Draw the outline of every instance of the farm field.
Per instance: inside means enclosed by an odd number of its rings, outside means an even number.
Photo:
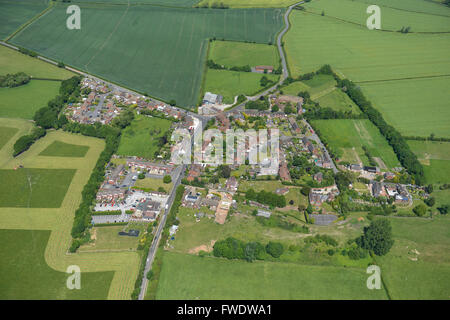
[[[248,0],[244,1],[238,0],[223,0],[222,3],[229,6],[231,8],[254,8],[261,7],[276,8],[287,7],[292,4],[299,2],[294,0]],[[210,6],[218,1],[212,0],[202,0],[197,4],[200,6],[207,4]]]
[[[74,169],[47,169],[25,168],[20,168],[16,170],[8,170],[0,169],[0,180],[3,182],[0,186],[0,207],[42,208],[56,208],[60,207],[76,170]]]
[[[175,100],[181,107],[191,107],[197,104],[206,55],[207,39],[215,37],[219,39],[249,41],[261,43],[273,42],[276,34],[283,24],[282,17],[284,9],[241,9],[225,10],[215,9],[173,8],[157,6],[115,6],[82,4],[83,17],[83,26],[80,31],[74,32],[66,28],[65,5],[59,5],[14,37],[10,42],[30,49],[56,60],[131,88],[168,101]]]
[[[377,3],[378,6],[399,9],[405,11],[413,11],[421,13],[426,13],[432,15],[437,15],[450,16],[450,12],[442,9],[445,9],[441,6],[435,4],[441,1],[442,0],[434,0],[434,3],[430,1],[416,0],[378,0]],[[355,0],[358,2],[369,4],[369,5],[374,3],[369,0]]]
[[[168,120],[154,117],[141,116],[137,116],[127,128],[123,131],[117,154],[125,156],[136,156],[151,159],[153,158],[155,153],[158,149],[158,138],[163,136],[170,128],[172,122]],[[154,130],[158,130],[160,133],[154,133]]]
[[[286,263],[230,261],[223,259],[202,257],[169,252],[165,252],[163,258],[163,266],[156,295],[157,299],[387,299],[383,290],[367,290],[366,283],[367,276],[364,269],[318,266],[306,266],[298,264]],[[185,266],[180,270],[179,265]],[[330,286],[331,281],[334,285]]]
[[[439,216],[432,219],[416,218],[390,218],[395,241],[392,250],[385,256],[375,258],[381,267],[382,276],[392,299],[448,299],[448,293],[450,289],[450,261],[447,253],[450,247],[448,230],[450,226],[450,220],[446,217]]]
[[[7,142],[0,152],[0,170],[11,170],[20,164],[24,166],[24,170],[38,169],[43,170],[74,170],[75,173],[59,208],[22,208],[0,207],[0,229],[29,230],[46,230],[50,231],[47,245],[40,255],[41,262],[43,257],[47,265],[55,272],[66,272],[68,265],[79,265],[83,273],[99,272],[98,282],[92,285],[102,287],[86,293],[82,298],[89,299],[101,298],[99,292],[106,293],[105,297],[109,299],[129,299],[133,289],[138,270],[139,258],[137,252],[86,252],[66,255],[71,242],[71,231],[74,214],[80,203],[82,190],[88,180],[97,160],[105,145],[103,140],[65,132],[59,131],[49,131],[46,136],[35,142],[30,149],[15,158],[11,155],[12,146],[14,138]],[[40,156],[38,155],[55,141],[60,141],[68,144],[87,145],[89,149],[84,157],[51,157]],[[3,121],[8,121],[8,125],[16,127],[21,131],[16,136],[23,134],[30,129],[30,123],[24,120],[0,118],[0,123],[3,127]],[[36,290],[41,289],[42,294],[35,298],[43,299],[48,297],[44,287],[48,287],[47,283],[36,283]],[[11,292],[22,289],[25,284],[19,281],[9,285]],[[56,299],[63,296],[64,292],[60,292]],[[103,272],[113,273],[112,278]],[[109,279],[107,282],[100,279]],[[10,238],[9,242],[14,243]],[[28,274],[32,274],[31,270]]]
[[[48,0],[0,0],[1,11],[0,12],[0,39],[5,39],[12,33],[22,25],[47,8],[48,4]]]
[[[37,78],[55,79],[64,80],[73,76],[73,73],[40,60],[21,53],[17,51],[0,45],[0,65],[1,75],[10,74],[20,72],[24,72],[32,77]]]
[[[328,143],[332,149],[336,152],[341,160],[353,163],[358,163],[358,156],[365,165],[369,165],[368,160],[364,153],[362,146],[366,146],[373,157],[378,157],[382,159],[385,165],[389,168],[399,166],[398,160],[392,149],[376,127],[370,121],[365,119],[361,120],[316,120],[312,121],[314,127],[318,130]]]
[[[450,183],[450,142],[423,141],[407,140],[408,144],[413,152],[416,154],[424,169],[425,177],[428,183]]]
[[[328,107],[334,110],[339,111],[344,111],[342,112],[350,111],[354,114],[359,114],[362,112],[359,108],[344,92],[337,88],[313,100],[319,103],[321,107]]]
[[[19,130],[18,128],[2,126],[0,126],[0,149],[16,134]]]
[[[255,94],[264,88],[260,84],[260,79],[264,76],[275,82],[278,80],[278,75],[264,74],[249,72],[242,72],[223,70],[208,69],[205,75],[206,79],[204,87],[204,91],[222,95],[223,97],[223,103],[229,104],[233,104],[236,96],[242,94],[250,96]]]
[[[82,272],[82,284],[80,290],[71,290],[67,289],[66,284],[68,274],[62,271],[57,271],[48,266],[44,258],[45,250],[49,240],[51,231],[47,230],[12,230],[0,229],[0,240],[2,243],[0,250],[0,257],[2,262],[0,265],[0,283],[2,290],[0,290],[0,299],[4,300],[17,299],[23,300],[58,299],[106,299],[108,294],[108,289],[113,278],[114,272],[110,271],[106,272]]]
[[[238,66],[238,67],[248,65],[252,67],[259,65],[266,65],[273,66],[275,70],[278,68],[280,59],[276,45],[259,44],[231,41],[213,41],[210,45],[209,57],[207,58],[212,60],[219,65],[223,65],[228,68]]]
[[[68,144],[60,141],[55,141],[51,144],[44,150],[38,155],[42,156],[65,157],[84,157],[89,149],[89,146],[85,146],[72,144]]]
[[[94,227],[91,233],[95,238],[92,243],[88,243],[84,245],[79,248],[79,252],[100,251],[112,251],[116,250],[129,251],[136,251],[136,250],[140,237],[121,236],[117,233],[124,230],[126,226],[103,226],[101,227]]]
[[[58,81],[32,80],[28,83],[19,87],[9,88],[0,88],[0,117],[22,118],[27,119],[32,119],[35,113],[38,109],[47,105],[48,101],[57,96],[59,92],[60,82]]]
[[[450,46],[450,34],[429,34],[411,33],[407,35],[395,32],[371,31],[365,28],[326,16],[341,13],[340,4],[333,4],[334,9],[326,11],[324,16],[296,11],[290,15],[292,27],[284,38],[288,62],[293,78],[303,73],[314,71],[324,64],[330,64],[340,77],[347,78],[357,83],[379,111],[385,116],[388,123],[396,127],[403,135],[418,135],[427,136],[435,131],[436,135],[449,136],[450,130],[444,121],[448,112],[446,106],[448,97],[442,83],[447,83],[450,72],[450,60],[446,59]],[[424,14],[420,17],[425,25],[433,26],[435,15]],[[450,14],[450,9],[437,4],[428,3],[423,6],[436,6],[441,11]],[[412,11],[416,8],[407,1],[403,1],[403,5],[408,5]],[[322,1],[308,3],[319,6]],[[334,55],[328,55],[331,49]],[[396,81],[381,82],[394,79]],[[397,10],[400,15],[404,12]],[[365,17],[364,11],[361,15]]]

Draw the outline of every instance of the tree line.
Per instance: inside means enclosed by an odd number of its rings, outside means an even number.
[[[261,192],[256,192],[251,188],[246,191],[245,195],[245,199],[254,201],[271,206],[272,207],[278,207],[282,208],[286,206],[286,199],[284,195],[278,195],[274,193],[263,190],[259,191]]]
[[[249,262],[253,262],[255,260],[263,260],[267,259],[269,255],[274,258],[278,258],[284,253],[284,248],[282,244],[278,242],[269,242],[265,246],[259,242],[255,241],[251,242],[246,242],[236,239],[232,237],[228,237],[227,239],[218,241],[214,244],[213,253],[214,257],[223,257],[229,259],[240,259],[245,260]]]
[[[19,73],[12,74],[8,74],[4,76],[0,76],[0,87],[7,87],[11,88],[20,86],[26,84],[31,80],[30,76],[29,76],[23,72],[17,72]]]

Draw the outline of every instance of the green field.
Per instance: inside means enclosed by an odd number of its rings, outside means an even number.
[[[0,126],[0,149],[16,134],[19,130],[18,128],[10,127],[6,127]]]
[[[106,251],[110,250],[113,251],[115,250],[136,251],[139,240],[142,233],[140,233],[139,237],[122,236],[118,235],[118,232],[125,230],[125,226],[106,226],[104,227],[97,227],[92,229],[91,234],[96,238],[92,242],[84,245],[79,249],[80,252],[99,251]]]
[[[259,65],[266,65],[273,66],[275,70],[278,68],[280,59],[276,45],[259,44],[227,41],[213,41],[210,46],[209,56],[208,58],[219,64],[229,68],[236,66],[243,66],[248,65],[252,67]]]
[[[59,5],[14,37],[10,42],[33,50],[54,59],[142,92],[167,100],[174,99],[180,106],[189,107],[197,105],[207,48],[208,38],[248,41],[262,43],[275,42],[275,36],[283,24],[282,16],[284,9],[235,9],[231,10],[209,9],[173,8],[158,6],[115,6],[82,4],[81,8],[83,15],[83,28],[75,31],[66,29],[66,21],[65,5]]]
[[[89,146],[70,144],[65,143],[60,141],[55,141],[51,144],[44,150],[38,155],[43,156],[66,157],[84,157],[89,149]]]
[[[12,88],[0,88],[0,117],[8,117],[17,118],[32,119],[37,110],[47,105],[48,101],[57,96],[59,92],[60,82],[56,81],[36,80],[31,80],[30,82],[24,85]]]
[[[0,180],[3,182],[0,185],[0,207],[16,207],[39,208],[56,208],[60,207],[76,170],[74,169],[46,169],[24,168],[20,168],[16,170],[0,170]]]
[[[12,33],[22,25],[44,10],[47,6],[48,0],[0,0],[0,5],[1,9],[0,14],[0,39],[5,39]]]
[[[369,165],[368,160],[364,153],[362,146],[366,146],[369,150],[372,156],[381,158],[388,168],[399,166],[399,163],[392,149],[376,127],[368,120],[316,120],[312,121],[315,128],[319,130],[333,150],[337,151],[341,160],[353,163],[358,163],[358,155],[364,165]],[[354,146],[355,150],[352,149]]]
[[[203,258],[196,256],[168,252],[164,252],[163,265],[156,295],[157,299],[386,299],[384,290],[368,290],[366,286],[367,276],[364,269],[318,266],[308,266],[290,263],[256,262],[252,263],[214,258]]]
[[[204,91],[222,95],[223,97],[223,103],[229,104],[233,104],[236,96],[242,94],[250,96],[255,94],[264,88],[260,85],[260,79],[264,76],[276,83],[278,79],[277,75],[255,73],[251,72],[242,72],[223,70],[208,69],[205,75],[206,79],[204,87]]]
[[[143,190],[154,191],[158,191],[158,190],[161,186],[166,192],[170,192],[171,189],[173,184],[172,182],[168,183],[167,184],[163,182],[163,179],[151,178],[145,178],[143,179],[138,179],[134,185],[134,187],[138,188],[142,188]]]
[[[439,217],[432,220],[420,218],[390,218],[395,242],[390,252],[385,256],[377,258],[377,262],[380,263],[382,277],[392,299],[443,299],[448,300],[450,287],[450,258],[448,254],[450,247],[449,235],[450,221],[447,217]],[[417,250],[419,254],[413,253],[412,250]],[[413,261],[416,257],[418,261]]]
[[[69,300],[78,299],[106,299],[108,295],[108,291],[114,274],[112,271],[106,272],[85,272],[81,269],[81,290],[69,290],[66,286],[66,282],[69,274],[50,268],[44,258],[44,253],[49,240],[51,231],[45,230],[12,230],[0,229],[0,240],[2,244],[0,248],[0,258],[2,262],[0,266],[0,299],[5,300],[15,299],[26,300],[56,299],[61,300],[65,299]]]
[[[424,169],[425,177],[428,183],[450,183],[450,142],[422,141],[407,140],[408,144],[413,152],[416,154]]]
[[[339,89],[335,89],[313,100],[319,103],[321,107],[328,107],[334,110],[339,111],[350,111],[354,114],[360,114],[361,112],[359,108],[344,92]]]
[[[247,0],[243,1],[239,0],[225,0],[221,1],[209,0],[201,0],[198,5],[202,5],[207,4],[210,6],[215,3],[222,3],[229,6],[231,8],[255,8],[260,7],[277,8],[286,7],[299,1],[294,0]]]
[[[159,151],[158,142],[158,138],[164,135],[164,133],[171,127],[171,121],[153,117],[137,116],[127,128],[123,130],[120,143],[117,154],[125,156],[136,156],[151,159],[154,157],[155,151]],[[151,131],[159,128],[160,133],[152,136]]]
[[[297,11],[290,14],[291,28],[284,38],[288,63],[293,77],[303,73],[314,71],[324,64],[330,64],[339,76],[348,78],[358,83],[377,109],[381,111],[388,123],[396,127],[402,134],[427,136],[432,133],[443,136],[450,136],[450,127],[447,120],[450,115],[447,106],[449,98],[446,88],[449,78],[442,75],[450,75],[450,61],[447,57],[450,50],[450,34],[429,34],[411,33],[406,35],[396,32],[381,32],[338,20],[327,15],[345,18],[355,10],[346,11],[340,8],[341,1],[332,3],[327,1],[314,1],[304,7],[328,4],[332,7],[325,11],[325,16]],[[441,19],[450,20],[433,14],[421,14],[415,21],[419,21],[423,27],[429,30]],[[383,17],[386,10],[387,22],[397,23],[397,15],[404,15],[404,9],[398,10],[383,8]],[[422,1],[416,2],[428,8],[434,7],[445,15],[450,15],[450,9],[440,5]],[[410,1],[396,1],[413,11],[417,8]],[[409,80],[381,81],[388,79],[418,78]],[[364,10],[361,14],[362,19],[368,17]],[[349,6],[358,6],[357,2],[350,2]],[[394,15],[392,19],[389,18],[391,10]],[[432,78],[432,76],[443,76],[439,78]],[[450,27],[447,21],[446,28]],[[403,23],[399,17],[399,23]],[[436,27],[436,31],[442,30]]]
[[[23,72],[35,78],[58,79],[62,80],[67,79],[74,75],[73,73],[40,60],[21,53],[17,51],[0,45],[0,75],[10,74],[19,72]]]

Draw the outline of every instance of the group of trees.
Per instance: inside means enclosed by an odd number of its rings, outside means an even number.
[[[279,207],[281,208],[286,206],[286,199],[284,195],[278,195],[274,193],[263,190],[259,191],[261,192],[256,192],[251,188],[246,191],[245,196],[247,200],[251,200],[256,201],[260,203],[268,205],[272,207]]]
[[[228,68],[226,66],[215,63],[212,59],[208,59],[210,60],[207,60],[207,67],[211,69],[224,70],[228,70],[242,72],[250,72],[252,71],[250,66],[249,65],[241,66],[235,66]]]
[[[260,80],[260,85],[263,87],[267,87],[273,84],[274,82],[266,77],[267,76],[262,76]]]
[[[266,97],[261,97],[260,99],[253,101],[249,101],[245,104],[245,108],[248,109],[254,109],[262,111],[267,110],[269,109],[270,105]]]
[[[0,76],[0,87],[7,87],[11,88],[20,86],[25,84],[29,82],[30,80],[30,76],[29,76],[23,72],[17,72],[19,73],[12,74],[8,74],[4,76]]]
[[[356,242],[359,247],[366,250],[373,251],[376,255],[381,256],[387,254],[393,245],[394,241],[392,238],[392,229],[389,220],[384,218],[380,218],[371,222],[369,226],[364,228],[364,231],[362,236],[356,239]]]
[[[244,242],[232,237],[226,238],[228,239],[218,241],[214,244],[213,255],[216,257],[224,257],[228,259],[240,259],[245,260],[249,262],[256,260],[265,260],[268,254],[274,258],[278,258],[284,253],[284,248],[282,244],[277,242],[270,242],[265,246],[258,242]]]
[[[37,53],[33,51],[29,50],[25,48],[19,47],[19,52],[23,53],[24,54],[28,55],[32,57],[37,57]]]
[[[35,127],[32,132],[31,134],[20,137],[15,143],[13,148],[14,150],[13,155],[14,157],[29,149],[30,146],[37,140],[46,134],[46,130],[40,127]]]

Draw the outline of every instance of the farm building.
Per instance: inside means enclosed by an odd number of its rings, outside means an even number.
[[[206,92],[203,99],[203,104],[221,104],[223,99],[224,98],[220,95],[211,93],[212,92]]]

